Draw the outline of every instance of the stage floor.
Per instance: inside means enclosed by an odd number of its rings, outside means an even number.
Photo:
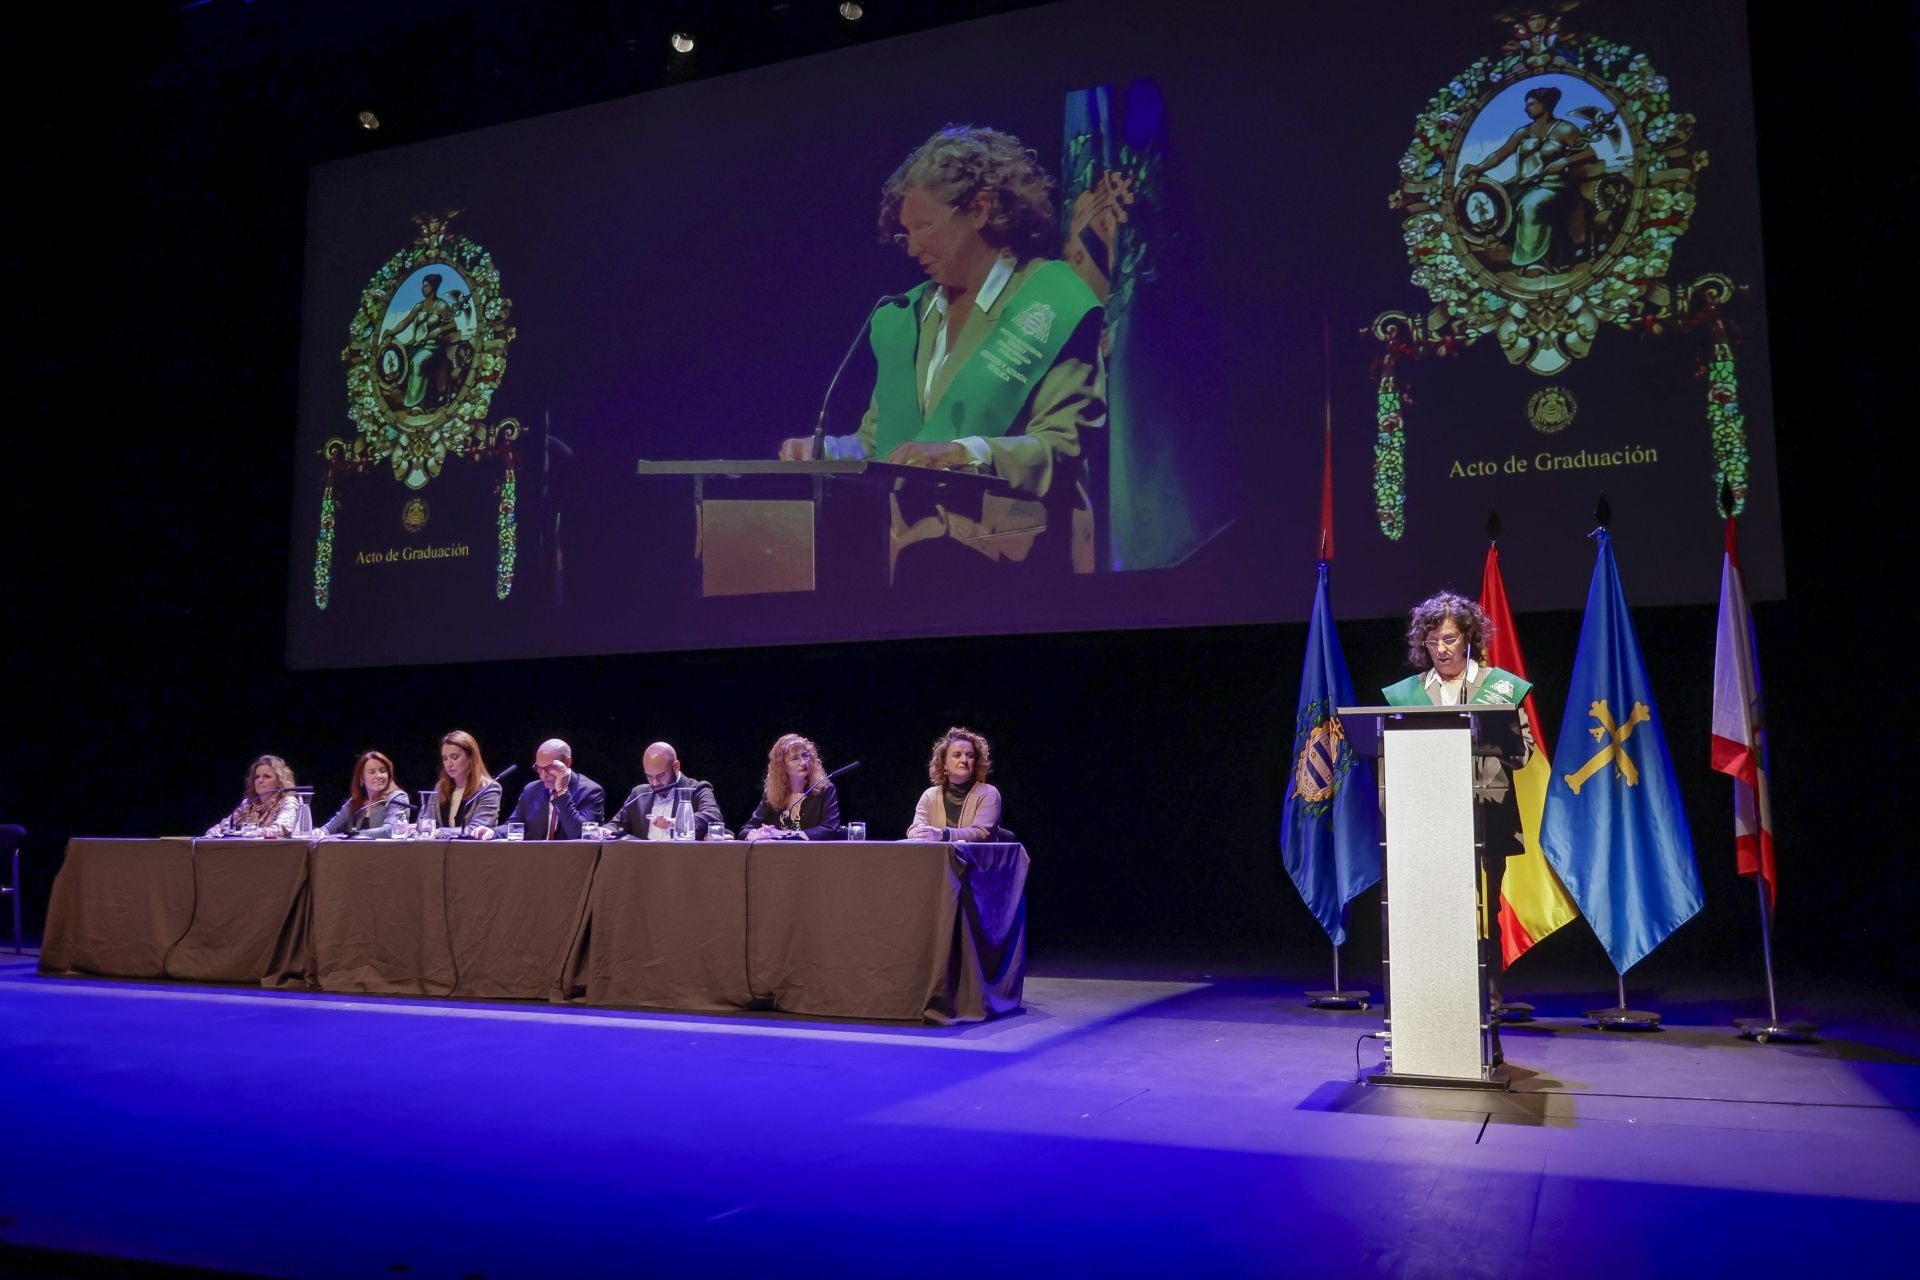
[[[1055,966],[1028,978],[1028,1012],[985,1025],[938,1028],[313,995],[37,976],[32,959],[0,954],[0,1096],[8,1113],[0,1191],[0,1265],[33,1266],[29,1246],[282,1276],[1041,1275],[1634,1276],[1905,1267],[1920,1220],[1920,1016],[1864,991],[1821,995],[1819,1044],[1758,1046],[1735,1038],[1730,1018],[1765,1011],[1702,991],[1635,992],[1669,1021],[1658,1034],[1605,1033],[1582,1026],[1579,1010],[1612,1003],[1610,990],[1534,999],[1549,1017],[1505,1033],[1517,1086],[1510,1095],[1371,1089],[1354,1084],[1356,1040],[1379,1016],[1305,1009],[1299,982],[1168,970],[1151,978]],[[1378,1042],[1362,1041],[1360,1063],[1378,1063]]]

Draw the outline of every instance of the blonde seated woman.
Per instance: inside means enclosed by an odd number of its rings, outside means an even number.
[[[207,830],[206,838],[238,837],[247,826],[257,827],[257,836],[264,838],[287,838],[293,834],[299,810],[298,798],[288,790],[296,785],[294,772],[283,758],[269,754],[258,757],[250,767],[247,788],[239,805],[227,816]]]
[[[763,797],[740,836],[744,840],[780,839],[837,840],[843,838],[836,787],[828,779],[816,745],[799,734],[786,734],[776,741],[769,753]]]
[[[965,728],[953,727],[935,741],[927,769],[932,784],[919,799],[908,835],[908,839],[947,842],[986,842],[995,840],[1002,813],[1002,798],[997,789],[986,782],[991,766],[990,744],[984,736]]]

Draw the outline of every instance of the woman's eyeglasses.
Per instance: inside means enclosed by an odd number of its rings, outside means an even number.
[[[893,244],[903,250],[908,248],[913,237],[925,234],[941,226],[959,210],[959,206],[950,206],[945,214],[926,226],[909,231],[902,231],[894,234],[891,238]]]

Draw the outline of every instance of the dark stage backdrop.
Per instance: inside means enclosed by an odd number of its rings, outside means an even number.
[[[310,555],[315,456],[294,446],[302,317],[297,289],[310,162],[341,153],[355,104],[381,103],[399,131],[407,118],[382,91],[451,52],[482,71],[412,98],[415,139],[581,102],[583,67],[603,98],[620,93],[585,34],[546,49],[538,32],[490,44],[444,21],[352,43],[235,44],[210,64],[170,26],[101,33],[47,10],[32,41],[39,99],[66,104],[19,144],[19,233],[1,243],[17,400],[0,572],[6,683],[0,699],[0,821],[24,822],[30,934],[68,835],[198,831],[234,802],[251,757],[276,750],[334,801],[359,748],[387,749],[412,790],[428,782],[437,735],[458,724],[477,733],[497,768],[554,732],[573,738],[582,768],[617,792],[636,782],[640,747],[664,735],[739,818],[776,732],[806,730],[835,763],[866,761],[847,781],[848,811],[887,833],[905,825],[932,736],[956,721],[991,735],[1011,823],[1033,847],[1032,928],[1037,957],[1104,949],[1135,964],[1187,948],[1209,965],[1248,957],[1322,980],[1326,943],[1280,870],[1276,841],[1305,628],[1292,622],[392,666],[392,645],[370,634],[347,653],[361,670],[288,670],[288,548]],[[1911,503],[1905,348],[1888,266],[1910,256],[1912,166],[1888,167],[1884,138],[1912,133],[1914,75],[1897,7],[1842,27],[1763,7],[1754,14],[1757,134],[1781,460],[1777,474],[1792,602],[1757,607],[1770,698],[1782,875],[1779,951],[1789,967],[1911,981],[1916,910],[1901,772],[1912,707],[1904,576],[1911,541],[1895,514]],[[1707,910],[1652,955],[1636,991],[1711,970],[1759,983],[1752,891],[1733,876],[1727,783],[1706,771],[1712,604],[1653,605],[1665,580],[1710,593],[1719,547],[1709,511],[1663,526],[1608,481],[1624,574],[1679,769],[1707,890]],[[1282,132],[1320,136],[1350,111],[1367,112],[1374,144],[1353,150],[1365,192],[1369,288],[1340,312],[1355,330],[1388,306],[1417,306],[1389,193],[1413,114],[1499,30],[1472,13],[1420,40],[1352,22],[1331,98]],[[1549,508],[1550,532],[1507,521],[1507,577],[1552,734],[1558,728],[1579,618],[1542,603],[1577,596],[1589,581],[1591,481]],[[1343,412],[1336,604],[1351,614],[1369,588],[1371,415]],[[1639,6],[1587,4],[1579,22],[1646,44],[1703,131],[1738,117],[1699,103],[1723,74]],[[1460,507],[1457,527],[1427,529],[1409,492],[1408,593],[1478,583],[1482,501]],[[1294,505],[1247,586],[1297,616],[1312,598],[1311,511]],[[1447,379],[1484,375],[1506,391],[1536,384],[1484,344],[1468,361],[1415,361],[1408,457]],[[484,613],[401,591],[392,620],[450,658],[473,653]],[[1525,961],[1514,991],[1558,973],[1605,990],[1609,971],[1584,925],[1573,925]],[[1402,673],[1397,623],[1379,618],[1341,626],[1356,683],[1364,690]],[[1375,980],[1379,945],[1370,895],[1358,911],[1349,974]],[[1268,130],[1244,128],[1228,139],[1257,178],[1273,162]],[[1598,371],[1642,346],[1609,329],[1582,365]],[[862,163],[849,181],[858,242],[876,176]],[[1746,163],[1717,143],[1699,186],[1706,219],[1720,166]],[[1739,359],[1758,377],[1764,336],[1749,309]],[[1335,396],[1370,393],[1362,342]],[[1373,68],[1429,60],[1439,69],[1401,84]],[[321,316],[336,372],[345,318]],[[785,325],[786,342],[814,341],[811,326]],[[1262,234],[1233,252],[1280,251]],[[754,198],[776,225],[785,206]]]
[[[1606,489],[1643,604],[1711,600],[1719,478],[1731,481],[1745,510],[1750,590],[1763,600],[1783,593],[1751,96],[1742,5],[1621,0],[1518,26],[1489,20],[1481,4],[1394,2],[1369,9],[1363,42],[1339,6],[1077,0],[336,162],[316,169],[309,190],[288,611],[292,666],[341,666],[964,634],[1299,620],[1308,602],[1285,571],[1316,543],[1324,429],[1332,422],[1343,616],[1389,615],[1442,579],[1469,581],[1489,510],[1502,514],[1510,563],[1538,607],[1573,607],[1584,598],[1586,512]],[[928,133],[954,120],[1000,127],[1030,144],[1062,193],[1060,240],[1108,297],[1109,422],[1089,440],[1099,571],[966,607],[928,606],[873,574],[802,593],[701,595],[691,481],[635,477],[637,460],[770,458],[784,437],[807,434],[830,373],[876,297],[920,283],[920,269],[876,234],[880,181]],[[821,522],[820,562],[880,561],[885,508]],[[836,398],[833,431],[852,432],[874,381],[864,349]],[[712,485],[707,497],[793,498],[792,491]],[[459,77],[455,59],[421,74]]]

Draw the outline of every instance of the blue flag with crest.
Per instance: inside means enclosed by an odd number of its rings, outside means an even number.
[[[1677,781],[1606,530],[1597,531],[1598,551],[1542,820],[1539,843],[1621,975],[1702,908],[1703,894]]]
[[[1354,704],[1353,687],[1339,644],[1328,600],[1329,567],[1321,560],[1297,709],[1291,768],[1280,835],[1283,862],[1307,906],[1337,947],[1346,939],[1346,904],[1381,878],[1379,800],[1371,761],[1358,756],[1344,735],[1335,708]]]

